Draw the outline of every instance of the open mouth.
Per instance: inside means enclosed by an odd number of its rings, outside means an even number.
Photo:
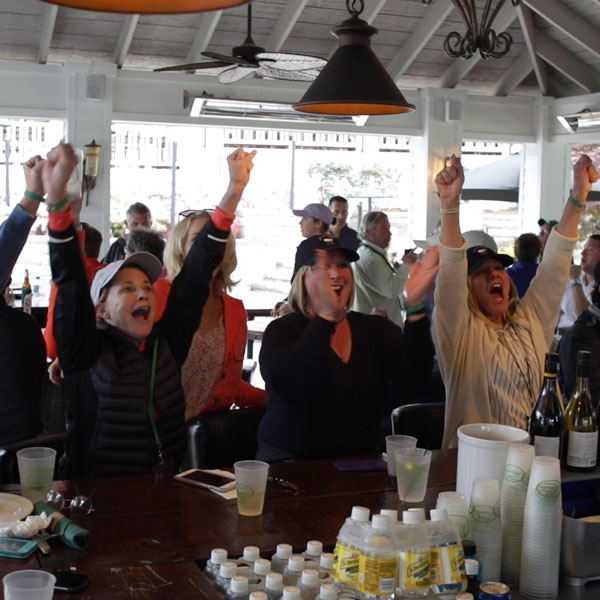
[[[342,289],[343,289],[342,286],[332,286],[332,288],[339,298],[340,295],[341,297]]]
[[[495,296],[502,298],[503,296],[503,291],[501,283],[497,283],[492,286],[490,290],[490,293]]]
[[[132,313],[132,316],[137,319],[137,318],[145,320],[147,320],[150,314],[150,307],[146,306],[142,307],[140,307],[135,309]]]

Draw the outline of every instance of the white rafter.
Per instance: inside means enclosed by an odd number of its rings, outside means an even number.
[[[38,63],[42,64],[46,64],[50,49],[51,42],[53,35],[58,9],[58,5],[46,4],[45,7],[44,22],[42,28],[38,53]]]
[[[443,74],[438,83],[438,87],[449,88],[453,88],[463,79],[467,76],[470,71],[476,66],[481,59],[479,54],[477,53],[467,60],[459,58],[455,60],[447,71]],[[493,24],[494,30],[498,33],[502,32],[510,26],[516,18],[517,14],[511,2],[503,4]]]
[[[387,1],[388,0],[372,0],[367,3],[363,12],[361,16],[362,19],[371,25],[379,13],[383,8]]]
[[[199,62],[202,58],[202,54],[207,48],[217,26],[222,14],[223,10],[219,10],[202,13],[201,21],[192,44],[189,51],[185,63],[191,63]]]
[[[600,58],[600,37],[597,29],[591,23],[557,0],[523,0],[523,2],[542,17],[582,46]]]
[[[387,71],[394,80],[398,80],[405,72],[411,64],[452,10],[453,6],[450,0],[439,0],[434,4],[429,6],[423,18],[419,24],[402,47],[391,60],[387,67]]]
[[[537,54],[535,47],[535,38],[537,29],[534,22],[531,10],[521,4],[517,8],[517,12],[527,48],[531,64],[533,68],[541,93],[545,96],[548,92],[548,79],[546,66]]]
[[[126,14],[123,21],[114,54],[113,60],[119,69],[123,66],[125,58],[129,50],[139,19],[139,14]]]
[[[492,95],[497,96],[502,96],[507,95],[521,83],[527,76],[531,72],[532,68],[531,60],[528,52],[524,51],[521,55],[505,73],[501,78],[494,86],[491,91]]]
[[[268,39],[265,47],[270,52],[277,52],[281,49],[307,3],[309,0],[288,0],[279,19],[275,25]]]

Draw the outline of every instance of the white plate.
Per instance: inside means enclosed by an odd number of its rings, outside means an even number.
[[[33,512],[33,505],[31,501],[24,497],[12,494],[0,493],[0,524],[3,524],[23,519]]]

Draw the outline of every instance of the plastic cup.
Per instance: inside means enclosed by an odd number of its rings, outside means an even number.
[[[262,514],[264,502],[269,464],[264,462],[253,460],[247,460],[234,463],[234,467],[237,495],[238,514],[245,516],[257,516]]]
[[[386,445],[386,453],[388,474],[395,478],[397,475],[395,461],[395,451],[401,448],[415,448],[417,444],[417,438],[406,435],[389,435],[385,437]]]
[[[459,492],[447,491],[438,493],[436,508],[442,508],[446,509],[448,516],[459,532],[462,539],[468,538],[470,531],[470,527],[469,506],[466,497]]]
[[[37,570],[20,570],[7,574],[3,579],[5,600],[51,600],[53,596],[56,579],[54,575],[45,571]]]
[[[18,468],[21,485],[21,494],[33,502],[36,502],[45,499],[52,486],[56,456],[56,452],[53,448],[39,447],[32,447],[19,450],[16,454],[17,456]]]
[[[397,477],[397,484],[399,499],[407,503],[420,502],[424,500],[427,487],[432,452],[421,448],[401,448],[395,451],[395,457]]]

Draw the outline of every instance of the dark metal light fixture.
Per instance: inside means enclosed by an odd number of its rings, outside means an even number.
[[[364,0],[346,0],[346,6],[351,17],[331,30],[332,35],[338,38],[339,46],[331,58],[299,102],[292,105],[295,110],[309,113],[343,115],[378,115],[411,112],[415,109],[414,105],[408,103],[371,48],[371,38],[378,30],[359,18],[364,8]]]
[[[201,12],[225,9],[242,5],[252,0],[43,0],[49,3],[77,9],[108,12],[142,14],[167,14]]]
[[[487,0],[480,21],[478,18],[475,0],[450,0],[459,12],[467,28],[466,34],[462,35],[455,31],[449,32],[444,41],[444,49],[448,55],[454,58],[470,59],[477,51],[483,59],[504,57],[512,48],[512,36],[507,32],[497,33],[492,27],[493,23],[506,0],[498,0],[494,8],[492,8],[493,0]],[[515,8],[520,4],[520,0],[510,0]],[[432,0],[421,0],[423,4],[430,4]]]

